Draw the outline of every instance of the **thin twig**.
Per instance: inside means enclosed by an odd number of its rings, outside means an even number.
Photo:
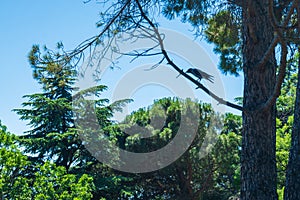
[[[99,34],[88,39],[84,41],[77,46],[74,51],[72,51],[69,55],[69,57],[73,57],[81,53],[98,41],[98,40],[110,27],[117,19],[123,12],[128,5],[130,4],[131,0],[127,0],[127,1],[121,8],[117,14],[108,22],[104,28]]]

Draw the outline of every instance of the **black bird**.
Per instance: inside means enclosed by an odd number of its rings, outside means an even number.
[[[192,74],[199,79],[200,82],[202,78],[207,80],[211,82],[212,84],[213,82],[214,77],[213,76],[208,74],[204,72],[199,69],[193,68],[189,68],[186,72],[186,73],[190,73]]]

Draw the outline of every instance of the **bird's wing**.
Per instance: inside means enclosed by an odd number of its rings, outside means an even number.
[[[191,69],[191,72],[189,73],[191,73],[195,76],[201,80],[203,78],[201,72],[202,71],[198,71],[200,70],[193,68],[195,69]]]

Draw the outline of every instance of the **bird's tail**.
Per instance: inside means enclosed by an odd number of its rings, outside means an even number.
[[[214,76],[208,74],[204,72],[201,73],[203,78],[211,82],[212,83],[214,83]]]
[[[212,83],[214,83],[214,77],[211,75],[210,74],[208,78],[205,78]]]

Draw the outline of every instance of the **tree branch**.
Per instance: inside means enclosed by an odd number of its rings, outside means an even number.
[[[268,49],[264,55],[261,60],[257,65],[257,66],[255,67],[260,68],[265,65],[272,54],[275,48],[283,35],[281,32],[280,28],[279,30],[280,25],[278,25],[277,21],[274,14],[273,7],[273,0],[269,0],[269,8],[270,20],[275,30],[275,32],[273,40]],[[288,24],[291,16],[297,4],[297,0],[294,0],[288,13],[281,26],[282,27],[287,27]],[[276,32],[277,30],[277,34]]]
[[[172,66],[178,73],[182,75],[193,83],[198,86],[196,87],[201,89],[214,99],[220,104],[222,104],[241,111],[243,110],[243,107],[236,104],[234,104],[223,99],[219,97],[212,92],[208,89],[202,84],[187,74],[174,63],[168,55],[167,51],[165,49],[163,41],[157,27],[154,24],[147,16],[144,12],[143,9],[138,0],[135,0],[141,13],[141,15],[147,22],[150,25],[154,32],[157,37],[157,39],[159,43],[161,51],[166,60],[167,60],[168,64]]]
[[[276,99],[280,96],[281,92],[281,87],[284,80],[285,74],[286,74],[287,56],[288,51],[287,50],[287,46],[286,42],[282,39],[281,40],[281,55],[280,66],[278,74],[276,79],[276,83],[272,94],[271,94],[269,98],[266,102],[261,105],[257,107],[252,110],[252,109],[245,108],[245,111],[252,111],[254,112],[259,111],[263,111],[267,109],[276,102]]]
[[[78,54],[82,54],[85,50],[89,48],[94,44],[98,42],[99,38],[100,38],[105,34],[103,33],[107,32],[110,27],[121,15],[129,4],[130,4],[131,0],[127,0],[124,4],[112,19],[110,20],[99,34],[88,39],[87,39],[79,44],[76,48],[69,53],[66,53],[67,57],[69,58],[73,58],[77,56]],[[91,0],[87,0],[88,3]],[[56,61],[60,61],[62,60],[58,60]],[[81,56],[80,57],[81,59]]]

